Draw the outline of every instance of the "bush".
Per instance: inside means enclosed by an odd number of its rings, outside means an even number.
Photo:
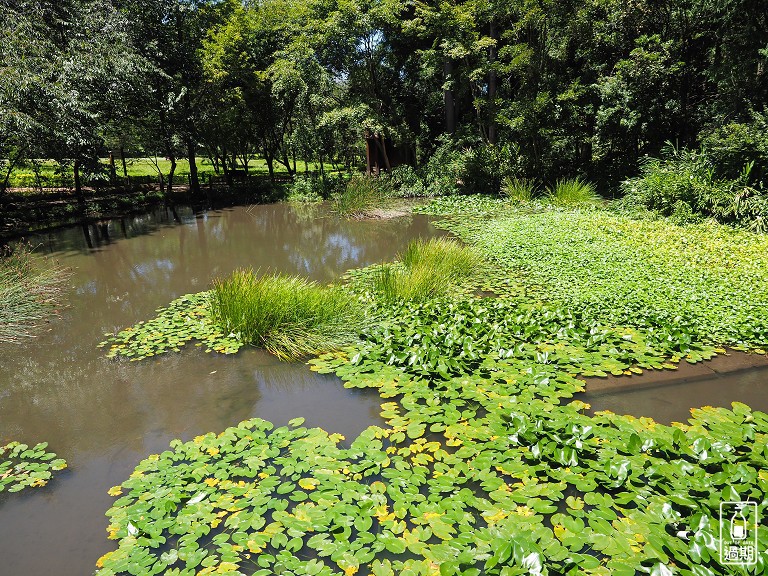
[[[594,204],[600,201],[600,198],[592,184],[584,181],[579,178],[567,179],[558,181],[554,186],[548,190],[546,197],[549,202],[556,206],[573,206]]]
[[[730,123],[702,136],[702,149],[704,154],[713,168],[717,178],[729,180],[734,180],[740,178],[746,166],[751,164],[748,185],[759,187],[765,179],[768,169],[768,114],[753,113],[751,122],[745,123]]]
[[[449,239],[441,238],[426,240],[418,240],[410,243],[403,254],[400,265],[385,264],[378,268],[373,278],[375,291],[384,302],[402,301],[422,301],[444,294],[474,273],[481,260],[479,254],[472,248],[463,246]]]
[[[289,360],[334,350],[354,341],[362,325],[363,310],[353,296],[338,287],[325,287],[301,278],[277,274],[260,276],[252,270],[237,270],[229,278],[216,280],[211,293],[211,315],[214,322],[227,332],[236,334],[243,342],[263,347],[268,351],[282,359]]]
[[[389,176],[394,193],[398,196],[403,197],[420,197],[429,195],[424,183],[414,168],[408,165],[402,165],[394,168],[391,172]]]
[[[386,176],[372,176],[360,174],[355,174],[347,183],[341,193],[336,196],[334,203],[334,211],[343,216],[355,218],[364,217],[368,211],[381,206],[393,195],[391,179]]]
[[[651,158],[644,163],[639,177],[626,181],[623,185],[623,190],[628,197],[638,201],[648,209],[656,211],[664,216],[673,216],[676,221],[692,221],[694,215],[714,218],[722,223],[737,223],[758,232],[768,232],[768,199],[763,189],[753,187],[752,162],[748,163],[734,179],[716,178],[717,170],[705,151],[679,150],[669,146],[663,150],[661,158]]]
[[[316,202],[328,199],[341,190],[345,183],[344,177],[340,175],[304,176],[299,175],[295,177],[288,190],[287,199],[293,202]]]
[[[441,196],[454,194],[460,192],[460,188],[464,171],[464,154],[450,141],[446,141],[439,146],[430,157],[424,169],[424,181],[428,196]]]
[[[458,149],[453,142],[449,141],[439,146],[430,158],[425,169],[424,179],[430,196],[459,193],[500,194],[502,182],[516,173],[516,151],[508,145],[502,147],[485,144],[480,144]]]

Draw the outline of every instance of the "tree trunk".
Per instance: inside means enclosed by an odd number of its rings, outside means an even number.
[[[109,156],[109,167],[110,179],[110,183],[114,185],[116,181],[116,171],[114,155],[112,151],[110,151]]]
[[[200,185],[198,175],[198,171],[196,163],[196,147],[192,140],[188,138],[187,143],[187,150],[190,172],[190,190],[193,197],[199,197],[201,194]]]
[[[121,144],[119,151],[123,169],[124,175],[124,176],[127,180],[128,177],[127,166],[125,155],[124,146]]]
[[[444,64],[444,80],[446,87],[444,90],[444,103],[445,113],[446,131],[450,134],[454,134],[456,129],[455,108],[455,101],[453,91],[449,86],[452,80],[453,68],[453,64],[450,59],[446,57]]]
[[[75,160],[73,168],[74,181],[75,191],[75,195],[79,204],[81,209],[84,210],[85,208],[85,196],[84,198],[82,187],[80,175],[80,160]]]
[[[175,156],[170,156],[171,167],[169,172],[166,197],[166,202],[168,202],[172,193],[173,187],[173,179],[175,171],[177,164]]]
[[[490,67],[488,81],[488,139],[490,144],[495,145],[498,141],[496,121],[496,110],[495,103],[497,91],[497,74],[494,66],[497,58],[498,48],[495,43],[489,50],[489,59]],[[489,33],[493,40],[498,41],[498,32],[495,20],[491,20]]]

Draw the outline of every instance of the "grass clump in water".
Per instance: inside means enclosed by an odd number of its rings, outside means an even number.
[[[504,180],[502,187],[502,192],[504,196],[510,200],[524,204],[532,201],[536,194],[537,188],[535,181],[526,179],[513,178],[509,177]]]
[[[374,289],[383,301],[390,302],[399,300],[412,301],[422,301],[444,294],[474,273],[481,261],[481,257],[476,250],[445,238],[425,240],[417,240],[410,243],[402,256],[400,266],[385,264],[380,267],[373,276]]]
[[[337,349],[354,341],[362,325],[363,310],[355,298],[339,287],[325,287],[301,278],[279,274],[260,276],[252,270],[237,270],[229,278],[216,280],[210,297],[212,320],[227,332],[236,334],[243,342],[262,347],[283,360],[292,360]]]
[[[347,183],[343,190],[336,197],[334,201],[334,211],[340,215],[351,218],[363,218],[371,210],[382,207],[392,196],[392,186],[388,177],[384,176],[377,177],[355,174]]]
[[[600,197],[591,183],[583,181],[579,178],[567,179],[558,181],[553,188],[549,189],[546,198],[550,203],[556,206],[573,206],[595,204],[600,201]]]
[[[16,342],[34,336],[36,328],[47,319],[55,307],[59,306],[64,285],[69,275],[62,267],[47,265],[39,267],[34,265],[31,250],[26,246],[21,245],[12,250],[0,251],[0,342]]]

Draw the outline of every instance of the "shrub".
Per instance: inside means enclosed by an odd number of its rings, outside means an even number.
[[[236,334],[243,342],[263,347],[268,351],[282,359],[294,359],[337,349],[355,340],[362,323],[363,311],[354,297],[338,287],[325,287],[298,277],[275,274],[260,276],[252,270],[237,270],[229,278],[215,280],[210,300],[212,320],[227,332]]]
[[[304,176],[296,176],[288,189],[287,200],[294,202],[316,202],[327,199],[340,191],[346,182],[343,176],[339,175]]]
[[[640,176],[626,181],[622,186],[627,197],[664,216],[672,216],[675,221],[691,221],[696,216],[712,217],[723,223],[736,223],[758,232],[768,231],[768,199],[763,189],[754,187],[752,174],[753,166],[751,162],[744,166],[736,177],[729,179],[716,177],[717,171],[706,150],[678,150],[671,146],[664,149],[661,158],[650,158],[643,164]]]
[[[396,195],[402,197],[419,197],[428,195],[427,188],[413,167],[406,165],[402,165],[394,168],[390,174],[390,178],[393,190]]]
[[[553,188],[549,189],[546,197],[553,205],[560,206],[573,206],[593,204],[599,202],[600,198],[591,183],[583,181],[579,178],[567,179],[558,181]]]
[[[449,239],[441,238],[426,240],[418,240],[410,243],[401,257],[401,265],[386,264],[379,267],[373,277],[375,291],[384,302],[401,301],[423,301],[446,293],[462,281],[471,276],[479,264],[481,259],[478,253],[472,248],[463,246]]]
[[[702,150],[715,172],[716,177],[728,180],[734,180],[740,178],[746,165],[751,164],[748,184],[752,186],[759,186],[765,178],[768,167],[768,114],[753,113],[751,121],[744,123],[731,123],[720,127],[702,137]]]

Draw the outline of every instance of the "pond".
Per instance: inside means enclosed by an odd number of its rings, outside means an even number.
[[[350,441],[370,424],[380,424],[380,398],[374,391],[346,390],[337,378],[315,374],[301,363],[285,364],[256,349],[246,349],[231,357],[207,354],[197,347],[143,362],[109,362],[96,346],[107,334],[153,316],[153,310],[184,294],[208,289],[212,279],[242,267],[298,274],[324,283],[335,280],[348,269],[392,259],[414,238],[439,235],[424,215],[373,221],[345,221],[332,217],[324,206],[279,204],[246,207],[196,214],[189,209],[159,210],[146,215],[60,230],[29,239],[73,272],[66,307],[39,337],[20,346],[0,345],[0,440],[18,440],[29,444],[44,441],[70,464],[45,489],[0,495],[0,555],[3,574],[35,574],[80,575],[92,573],[96,559],[116,545],[107,540],[105,512],[114,500],[106,491],[126,479],[141,458],[165,449],[173,438],[188,440],[199,434],[221,430],[250,417],[261,417],[280,425],[297,416],[305,416],[307,424],[345,435]]]

